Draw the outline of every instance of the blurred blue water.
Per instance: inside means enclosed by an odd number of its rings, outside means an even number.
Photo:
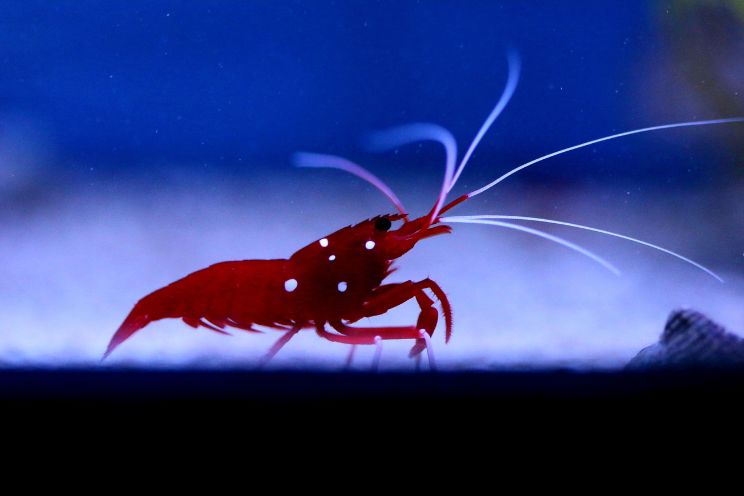
[[[135,168],[156,160],[198,163],[249,172],[239,159],[281,163],[297,148],[349,153],[358,151],[359,138],[370,130],[412,120],[430,120],[449,127],[460,140],[469,139],[494,103],[505,77],[504,52],[508,46],[519,50],[524,61],[524,76],[512,106],[478,154],[482,160],[503,156],[505,147],[513,152],[546,151],[589,138],[588,131],[605,132],[650,124],[641,99],[643,66],[659,46],[658,31],[653,24],[659,9],[653,3],[614,1],[567,4],[563,2],[419,1],[214,1],[188,2],[165,0],[146,2],[88,0],[55,2],[33,0],[5,2],[0,20],[0,112],[23,115],[45,131],[61,165],[71,160],[98,163],[98,167]]]

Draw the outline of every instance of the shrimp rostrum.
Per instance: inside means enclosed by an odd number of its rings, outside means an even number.
[[[449,210],[495,186],[519,171],[558,155],[605,141],[636,134],[674,128],[742,122],[744,117],[675,123],[637,129],[595,139],[548,154],[515,167],[485,186],[446,203],[447,198],[484,135],[509,102],[517,86],[520,70],[517,56],[510,55],[507,83],[496,105],[480,128],[458,165],[457,142],[447,130],[434,124],[418,123],[395,128],[375,134],[370,141],[372,147],[380,151],[419,141],[432,141],[442,145],[445,152],[445,171],[440,192],[430,212],[413,219],[394,192],[376,176],[359,165],[340,157],[301,152],[295,156],[295,164],[302,167],[328,167],[346,171],[370,183],[389,198],[398,212],[380,215],[344,228],[310,243],[286,259],[233,261],[218,263],[188,275],[142,298],[134,307],[111,339],[104,358],[137,331],[159,319],[176,318],[195,328],[202,327],[224,334],[227,327],[253,332],[268,327],[283,333],[265,356],[264,363],[272,357],[295,335],[303,329],[313,329],[318,336],[329,341],[351,345],[349,362],[357,345],[377,345],[373,368],[378,363],[383,340],[410,340],[414,343],[409,355],[418,358],[426,349],[430,367],[434,368],[431,340],[439,321],[438,301],[444,321],[445,343],[452,335],[452,309],[445,293],[436,282],[428,278],[417,281],[383,283],[393,271],[393,262],[413,249],[419,241],[452,232],[452,223],[475,223],[516,230],[554,242],[585,256],[617,275],[620,271],[605,259],[583,247],[552,234],[530,227],[524,223],[544,223],[587,230],[641,244],[673,256],[721,280],[719,276],[707,268],[675,252],[651,243],[603,229],[553,219],[501,214],[461,216],[442,216]],[[396,327],[361,327],[353,325],[362,319],[380,315],[413,299],[420,308],[415,323]]]

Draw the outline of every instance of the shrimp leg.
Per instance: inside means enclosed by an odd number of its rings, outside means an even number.
[[[355,353],[357,345],[353,344],[352,344],[349,351],[345,364],[345,370],[349,370],[351,367]]]
[[[288,341],[301,330],[305,326],[302,324],[297,324],[289,330],[276,341],[264,356],[261,360],[259,364],[259,369],[263,368],[264,366],[268,364],[273,357],[286,345]]]
[[[316,332],[318,336],[333,342],[354,345],[369,345],[376,344],[375,338],[379,337],[384,340],[399,339],[415,339],[419,338],[419,330],[414,326],[388,327],[366,327],[362,328],[347,326],[339,321],[331,322],[332,327],[340,333],[338,334],[329,332],[321,325],[316,326]]]
[[[433,372],[437,369],[430,337],[426,330],[411,326],[405,327],[369,327],[361,328],[348,326],[340,322],[331,322],[331,324],[341,335],[329,333],[320,325],[317,331],[318,335],[333,342],[338,342],[352,345],[345,367],[349,368],[356,346],[360,344],[373,344],[377,345],[376,358],[380,353],[382,339],[416,339],[416,343],[409,356],[416,358],[416,370],[420,370],[421,351],[426,350],[430,368]],[[376,370],[375,365],[372,370]]]
[[[438,311],[433,307],[434,301],[424,292],[424,288],[431,290],[441,303],[446,325],[446,341],[450,338],[452,323],[450,304],[441,288],[432,280],[428,278],[418,282],[407,281],[402,283],[380,286],[365,303],[361,313],[347,320],[355,321],[365,317],[370,317],[383,314],[415,297],[420,308],[420,312],[416,326],[382,328],[378,327],[362,328],[352,327],[335,320],[329,323],[343,336],[360,338],[364,342],[358,342],[354,344],[372,344],[371,340],[378,334],[382,339],[416,339],[416,343],[409,356],[416,356],[427,348],[427,343],[417,332],[424,329],[428,335],[432,336],[438,320]]]
[[[420,308],[420,313],[416,329],[424,329],[432,336],[437,320],[437,313],[433,306],[434,301],[425,294],[424,289],[429,289],[441,303],[446,325],[446,340],[448,341],[451,335],[452,321],[451,306],[444,292],[438,284],[431,279],[427,278],[418,282],[407,281],[402,283],[384,285],[373,292],[371,298],[366,301],[361,312],[353,318],[346,320],[355,321],[365,317],[370,317],[383,314],[415,297]]]
[[[394,285],[385,285],[373,294],[372,299],[365,304],[366,316],[380,315],[390,309],[403,303],[409,299],[415,297],[420,308],[420,312],[416,327],[419,330],[425,330],[431,337],[438,320],[438,314],[433,305],[434,301],[425,294],[424,289],[429,289],[441,303],[446,325],[445,341],[450,341],[452,325],[452,314],[450,304],[444,292],[438,284],[431,279],[427,278],[415,283],[410,281]],[[411,357],[418,355],[427,347],[427,343],[420,337],[410,352]]]

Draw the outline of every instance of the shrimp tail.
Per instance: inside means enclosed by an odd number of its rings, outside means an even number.
[[[112,337],[102,358],[104,360],[120,345],[136,332],[146,326],[153,321],[144,309],[143,300],[136,304],[132,310]]]
[[[181,317],[183,312],[178,303],[179,301],[183,302],[183,293],[182,288],[187,277],[153,292],[139,300],[112,337],[102,358],[104,360],[120,345],[138,331],[152,322],[169,317]]]

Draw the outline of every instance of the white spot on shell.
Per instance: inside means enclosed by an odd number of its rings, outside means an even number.
[[[342,293],[346,291],[348,286],[346,282],[344,281],[340,281],[342,282],[339,282],[337,287],[339,292],[343,292]]]
[[[336,256],[334,255],[330,255],[328,258],[329,261],[334,261],[336,258]]]
[[[375,246],[375,242],[370,240],[365,243],[365,248],[368,250],[372,250]]]
[[[319,243],[321,247],[326,247],[329,245],[329,241],[325,238],[324,238],[320,240],[319,239]]]
[[[284,286],[285,290],[288,292],[292,292],[297,288],[298,284],[297,280],[295,279],[289,279],[285,281]]]

